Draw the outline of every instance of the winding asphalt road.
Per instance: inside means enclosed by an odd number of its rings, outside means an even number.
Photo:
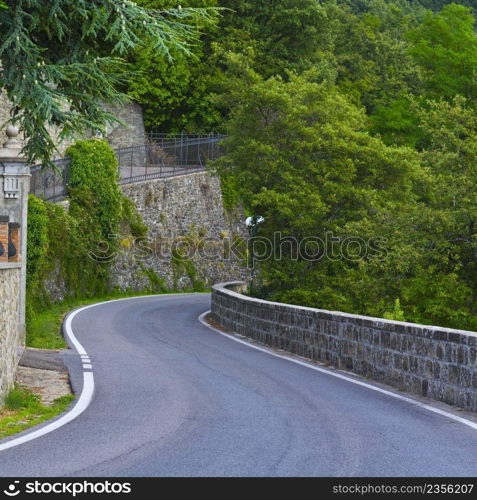
[[[250,348],[227,338],[199,323],[198,316],[210,307],[209,295],[160,296],[107,303],[81,312],[72,321],[73,332],[91,357],[96,386],[95,396],[90,407],[74,421],[45,436],[0,453],[0,474],[6,476],[399,476],[477,476],[477,431],[449,419],[413,405]],[[80,356],[71,352],[66,356],[75,384],[82,378]]]

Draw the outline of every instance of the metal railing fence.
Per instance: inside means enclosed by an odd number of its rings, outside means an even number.
[[[177,176],[195,172],[204,171],[208,162],[217,158],[223,154],[219,142],[226,136],[215,134],[204,136],[190,136],[183,135],[170,137],[164,134],[157,134],[154,140],[150,135],[150,144],[115,149],[118,160],[118,183],[123,184],[141,182],[152,179]],[[66,197],[70,170],[70,160],[65,158],[53,161],[53,166],[42,168],[41,165],[32,167],[30,193],[48,201],[60,201]]]

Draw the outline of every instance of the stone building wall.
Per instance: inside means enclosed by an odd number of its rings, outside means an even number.
[[[150,286],[151,271],[164,282],[169,289],[184,289],[192,287],[191,270],[196,273],[196,279],[208,286],[225,280],[245,278],[246,274],[242,259],[244,231],[244,218],[241,212],[227,213],[224,209],[219,179],[203,172],[123,186],[123,192],[135,205],[149,230],[148,238],[128,248],[131,242],[123,242],[122,250],[113,263],[113,285],[123,289],[141,290]],[[183,265],[173,262],[174,249],[187,254]]]
[[[3,136],[2,129],[3,131],[3,125],[6,123],[10,116],[9,114],[10,112],[10,106],[9,101],[5,92],[0,92],[0,128],[1,126],[0,132],[0,136]]]
[[[427,397],[468,410],[477,412],[477,333],[394,321],[270,302],[256,299],[242,295],[244,283],[230,283],[214,286],[212,298],[212,319],[225,328],[264,344],[333,366],[389,385],[401,390]]]
[[[20,278],[20,266],[9,269],[0,269],[0,408],[7,393],[13,386],[18,360],[18,334],[19,312]]]
[[[118,118],[124,124],[118,123],[108,128],[106,138],[113,149],[126,148],[133,146],[143,146],[147,141],[143,118],[142,109],[137,103],[130,102],[120,106],[111,107],[107,109]]]
[[[132,146],[141,146],[147,143],[146,134],[144,126],[142,110],[140,106],[132,101],[121,106],[109,107],[108,110],[116,116],[122,123],[118,123],[109,127],[107,131],[106,138],[111,145],[113,149],[122,148],[126,148]],[[3,126],[10,117],[10,103],[4,91],[0,93],[0,135],[3,135]],[[57,144],[58,151],[55,156],[59,158],[63,157],[66,149],[78,139],[83,138],[88,138],[93,136],[93,132],[87,132],[84,136],[65,140]],[[53,138],[57,136],[55,129],[50,129]]]
[[[18,129],[9,127],[3,141],[0,137],[0,167],[0,407],[6,394],[13,386],[18,361],[24,346],[25,336],[25,293],[26,277],[27,201],[29,189],[29,169],[21,155],[22,144],[18,139]]]

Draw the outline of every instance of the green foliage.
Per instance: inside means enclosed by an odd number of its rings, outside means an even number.
[[[220,169],[220,178],[222,198],[224,207],[226,210],[231,211],[238,206],[240,198],[239,191],[238,187],[236,183],[236,178],[224,169]]]
[[[390,320],[397,321],[405,321],[405,316],[403,310],[402,312],[400,301],[398,297],[395,301],[393,309],[391,312],[386,312],[383,314],[383,318]]]
[[[38,278],[42,270],[46,264],[46,257],[48,249],[48,212],[44,203],[39,199],[30,194],[28,201],[28,211],[27,246],[28,250],[27,255],[27,283],[28,287],[35,287],[38,282]]]
[[[117,184],[118,168],[115,153],[105,141],[94,139],[79,142],[69,148],[67,153],[71,159],[69,186],[69,210],[65,211],[62,206],[30,196],[28,222],[27,302],[28,306],[27,324],[27,336],[31,344],[52,347],[62,342],[60,338],[52,338],[48,332],[52,329],[47,325],[45,333],[36,320],[38,311],[51,306],[51,299],[46,284],[57,287],[65,293],[64,299],[72,299],[104,296],[109,290],[110,261],[117,250],[120,237],[142,238],[147,234],[147,228],[132,204],[121,192]]]
[[[332,19],[328,6],[314,0],[279,0],[271,2],[260,2],[217,0],[192,0],[187,4],[194,7],[204,6],[211,7],[217,5],[223,8],[216,29],[208,29],[194,47],[191,55],[178,55],[172,66],[159,54],[147,49],[138,51],[134,58],[135,75],[130,79],[128,93],[144,107],[147,127],[154,127],[165,132],[177,132],[183,130],[190,132],[206,132],[223,129],[223,119],[234,105],[229,99],[233,87],[246,85],[248,72],[255,73],[266,77],[278,73],[285,77],[289,72],[309,69],[322,61],[321,53],[330,48]],[[167,1],[140,1],[142,5],[163,7],[171,4]]]
[[[47,243],[45,250],[38,261],[39,265],[29,267],[27,277],[27,323],[34,321],[36,312],[51,305],[51,299],[46,287],[46,282],[65,290],[67,295],[71,297],[92,296],[103,293],[107,286],[108,272],[108,266],[91,258],[89,253],[96,248],[98,235],[94,230],[92,235],[80,221],[64,210],[61,206],[35,199],[35,205],[41,206],[41,213],[46,215],[46,223],[42,228],[42,237]],[[27,254],[37,254],[34,241],[29,238]],[[30,211],[29,220],[35,220],[35,211]]]
[[[224,177],[233,179],[239,196],[249,213],[264,215],[266,221],[259,234],[272,240],[275,233],[301,241],[305,238],[321,238],[322,245],[314,257],[295,257],[287,245],[282,246],[281,259],[268,259],[260,264],[262,287],[255,292],[258,296],[315,307],[419,322],[466,329],[477,329],[476,305],[477,283],[475,260],[477,253],[475,190],[477,129],[474,110],[465,99],[411,104],[419,134],[419,152],[407,147],[390,146],[369,134],[369,124],[364,110],[342,94],[339,86],[314,82],[313,73],[299,77],[292,76],[288,82],[276,78],[257,82],[241,92],[229,126],[230,136],[225,142],[227,154],[218,163],[217,170]],[[344,251],[342,245],[349,237],[364,243],[357,255]],[[327,237],[330,233],[338,242],[338,251]]]
[[[116,250],[115,244],[117,239],[111,237],[118,235],[122,209],[122,195],[117,182],[118,178],[118,162],[115,154],[106,141],[99,139],[91,139],[78,142],[67,149],[66,154],[71,160],[70,173],[68,185],[68,194],[70,201],[70,214],[79,221],[81,231],[85,234],[95,235],[96,243],[109,242],[112,251]]]
[[[366,117],[363,111],[339,93],[333,85],[315,83],[304,77],[292,77],[288,83],[276,78],[255,84],[244,90],[240,97],[241,105],[236,108],[229,126],[230,137],[224,144],[229,154],[218,163],[218,170],[226,175],[234,175],[242,199],[252,212],[261,214],[274,226],[295,236],[323,229],[332,229],[388,202],[410,192],[410,180],[416,167],[414,154],[408,149],[387,147],[377,138],[370,136],[366,130]]]
[[[114,0],[52,0],[48,2],[41,0],[3,0],[8,9],[0,9],[0,64],[3,68],[0,78],[0,87],[6,91],[13,105],[12,121],[18,123],[27,140],[25,150],[30,160],[48,161],[55,148],[54,141],[45,126],[57,126],[60,138],[83,133],[85,129],[103,129],[116,118],[105,110],[103,103],[117,103],[126,99],[122,90],[130,72],[124,58],[145,47],[167,58],[171,58],[171,51],[190,53],[189,43],[197,36],[197,28],[214,20],[214,12],[203,9],[175,8],[163,10],[147,10],[130,1],[118,2]]]
[[[427,14],[421,25],[408,34],[412,44],[410,52],[423,70],[425,91],[429,97],[437,98],[441,97],[449,99],[459,94],[473,100],[477,97],[477,83],[474,78],[477,70],[477,40],[474,28],[475,19],[470,9],[454,4],[450,4],[437,14]]]
[[[26,341],[26,345],[30,347],[44,349],[66,349],[67,345],[63,337],[61,329],[65,313],[73,307],[69,304],[64,312],[64,306],[52,305],[47,306],[30,313],[27,324]]]
[[[144,110],[145,126],[169,133],[178,133],[182,131],[207,132],[215,126],[218,120],[217,113],[210,104],[207,94],[207,82],[203,77],[204,68],[200,61],[200,46],[195,46],[194,55],[175,54],[173,63],[148,49],[142,51],[137,54],[133,67],[136,72],[134,77],[129,80],[128,93],[134,100],[140,103]]]
[[[17,433],[54,417],[65,411],[75,399],[73,395],[64,396],[56,399],[51,406],[46,406],[41,403],[39,396],[24,387],[17,386],[8,394],[5,403],[5,407],[9,412],[3,417],[0,411],[0,439]]]
[[[135,238],[143,238],[147,236],[148,232],[148,227],[144,223],[141,216],[130,199],[121,195],[121,234],[130,235]]]
[[[419,3],[424,7],[435,11],[439,11],[447,5],[452,3],[461,5],[473,8],[473,9],[477,9],[477,0],[418,0]],[[413,0],[407,0],[412,2]]]
[[[38,406],[40,400],[39,396],[36,395],[31,392],[15,388],[9,392],[5,400],[5,407],[9,410],[17,410],[23,408],[29,408]]]
[[[99,139],[90,139],[77,142],[66,150],[66,156],[70,158],[71,162],[68,185],[68,194],[70,201],[70,210],[73,214],[81,208],[94,211],[92,215],[99,223],[99,228],[102,236],[106,238],[108,234],[115,234],[118,230],[121,202],[121,193],[117,183],[118,177],[118,162],[114,152],[105,140]]]
[[[394,100],[387,105],[380,105],[376,107],[371,118],[371,129],[373,132],[381,135],[387,144],[393,144],[415,146],[421,137],[418,120],[412,106],[411,100],[406,98],[402,98]]]
[[[281,0],[254,2],[246,0],[187,0],[184,7],[224,7],[216,28],[208,26],[187,50],[172,43],[168,52],[154,49],[148,33],[131,50],[129,58],[133,71],[123,88],[144,107],[147,125],[165,132],[227,132],[226,156],[213,165],[221,179],[224,203],[229,210],[241,202],[248,214],[266,216],[260,235],[270,238],[276,231],[299,240],[317,236],[325,242],[315,258],[295,258],[285,244],[281,260],[260,262],[256,294],[273,300],[459,328],[477,329],[477,238],[476,234],[477,136],[476,105],[477,43],[473,0],[452,3],[446,0]],[[51,272],[68,261],[66,276],[75,294],[92,293],[107,281],[106,266],[81,268],[85,254],[115,231],[125,240],[145,235],[145,226],[132,208],[105,179],[116,173],[111,156],[99,140],[77,146],[78,169],[73,173],[71,214],[62,215],[47,204],[50,239],[32,254],[31,269],[40,268]],[[194,262],[180,254],[172,254],[175,286],[185,275],[192,289],[203,290]],[[367,243],[356,255],[334,257],[334,243],[325,238],[332,232],[341,250],[350,237]],[[171,0],[136,0],[137,5],[158,10],[176,7]],[[150,269],[143,269],[152,290],[163,290],[164,282]],[[193,18],[182,17],[184,37],[197,27]],[[110,60],[112,74],[120,78],[123,70]],[[96,154],[107,167],[98,173]],[[93,44],[94,58],[105,54]],[[84,276],[89,286],[76,288]]]
[[[256,51],[255,64],[255,69],[265,77],[280,74],[284,75],[286,70],[302,71],[310,68],[312,63],[316,61],[317,51],[322,50],[327,47],[330,41],[330,20],[327,7],[314,0],[282,0],[255,2],[246,1],[222,0],[219,5],[231,9],[224,12],[221,26],[225,28],[225,37],[243,38],[247,37],[255,42]]]
[[[383,135],[385,142],[389,144],[398,144],[413,145],[415,141],[415,119],[410,110],[409,98],[420,91],[421,83],[421,69],[410,53],[406,33],[418,26],[424,14],[424,9],[404,1],[366,0],[358,2],[344,2],[335,13],[334,41],[331,53],[326,56],[336,69],[336,82],[342,92],[350,96],[357,102],[363,104],[371,118],[373,126],[372,131]]]
[[[173,60],[147,46],[137,51],[133,59],[131,77],[128,82],[128,95],[141,104],[144,111],[145,126],[169,133],[178,133],[182,131],[207,132],[215,126],[217,122],[216,112],[209,104],[207,82],[203,75],[206,70],[202,61],[204,54],[204,34],[201,39],[197,40],[187,53],[177,50],[171,51]],[[147,8],[162,9],[176,7],[176,3],[170,0],[139,0],[135,2]],[[182,7],[211,9],[217,6],[217,0],[191,0],[183,3]],[[208,33],[212,27],[208,25]]]

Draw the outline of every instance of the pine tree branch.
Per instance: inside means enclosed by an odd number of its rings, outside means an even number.
[[[172,53],[188,53],[201,28],[215,21],[218,9],[193,9],[147,10],[128,0],[9,0],[0,0],[0,86],[7,94],[12,104],[10,123],[18,124],[26,140],[24,151],[30,163],[39,161],[47,164],[55,150],[54,141],[48,132],[50,126],[55,126],[61,138],[81,133],[87,129],[102,130],[117,119],[104,110],[104,104],[117,104],[128,99],[122,91],[131,71],[124,58],[145,46],[172,61]]]

